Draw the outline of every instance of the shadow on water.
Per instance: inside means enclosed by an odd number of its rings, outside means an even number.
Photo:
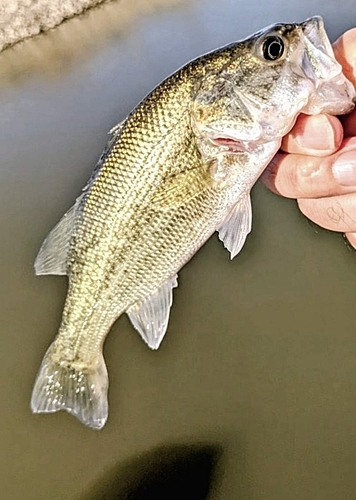
[[[216,472],[216,467],[222,455],[221,447],[215,444],[205,445],[197,444],[193,445],[172,445],[159,447],[146,453],[123,464],[121,463],[112,469],[84,494],[80,496],[79,500],[139,500],[179,498],[199,500],[207,500]]]

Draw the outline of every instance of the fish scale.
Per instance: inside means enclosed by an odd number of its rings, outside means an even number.
[[[68,274],[69,286],[58,335],[45,354],[33,390],[31,405],[33,412],[68,411],[88,426],[98,429],[105,424],[108,413],[108,376],[102,353],[103,343],[112,325],[121,314],[127,313],[134,327],[151,349],[158,349],[166,331],[179,271],[216,230],[232,258],[240,252],[251,227],[252,218],[250,190],[281,144],[282,136],[291,129],[299,113],[346,113],[353,108],[354,89],[335,60],[320,17],[316,17],[299,24],[275,24],[245,39],[207,54],[187,64],[159,85],[113,130],[113,134],[81,196],[44,241],[35,263],[36,274]]]

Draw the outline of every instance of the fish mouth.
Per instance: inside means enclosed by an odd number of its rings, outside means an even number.
[[[335,59],[332,47],[324,29],[323,21],[321,17],[317,16],[307,20],[301,24],[304,37],[304,43],[305,49],[301,61],[301,69],[307,79],[312,82],[315,88],[315,92],[311,96],[308,103],[302,110],[303,113],[310,114],[328,113],[337,115],[349,113],[354,107],[356,95],[353,85],[346,78],[342,72],[342,67]]]

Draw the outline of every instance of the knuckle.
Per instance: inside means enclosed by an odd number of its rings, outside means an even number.
[[[320,166],[318,162],[315,158],[306,156],[301,156],[297,155],[291,167],[289,173],[289,183],[291,188],[296,193],[298,197],[311,197],[316,188],[315,184],[316,178],[320,170]]]

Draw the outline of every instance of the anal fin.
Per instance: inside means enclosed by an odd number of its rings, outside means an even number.
[[[247,194],[236,204],[232,208],[221,225],[217,229],[219,234],[219,238],[230,253],[232,259],[240,252],[245,242],[247,236],[250,232],[252,227],[252,211],[250,194]]]
[[[159,348],[167,329],[169,319],[170,309],[173,302],[173,288],[178,286],[177,275],[176,275],[165,283],[151,296],[142,302],[135,304],[126,311],[134,328],[138,331],[150,348],[155,350]]]
[[[75,222],[83,195],[77,198],[75,203],[65,214],[56,226],[52,230],[45,239],[35,260],[35,271],[37,275],[49,275],[47,274],[63,275],[67,275],[67,257],[71,236],[73,232]]]

